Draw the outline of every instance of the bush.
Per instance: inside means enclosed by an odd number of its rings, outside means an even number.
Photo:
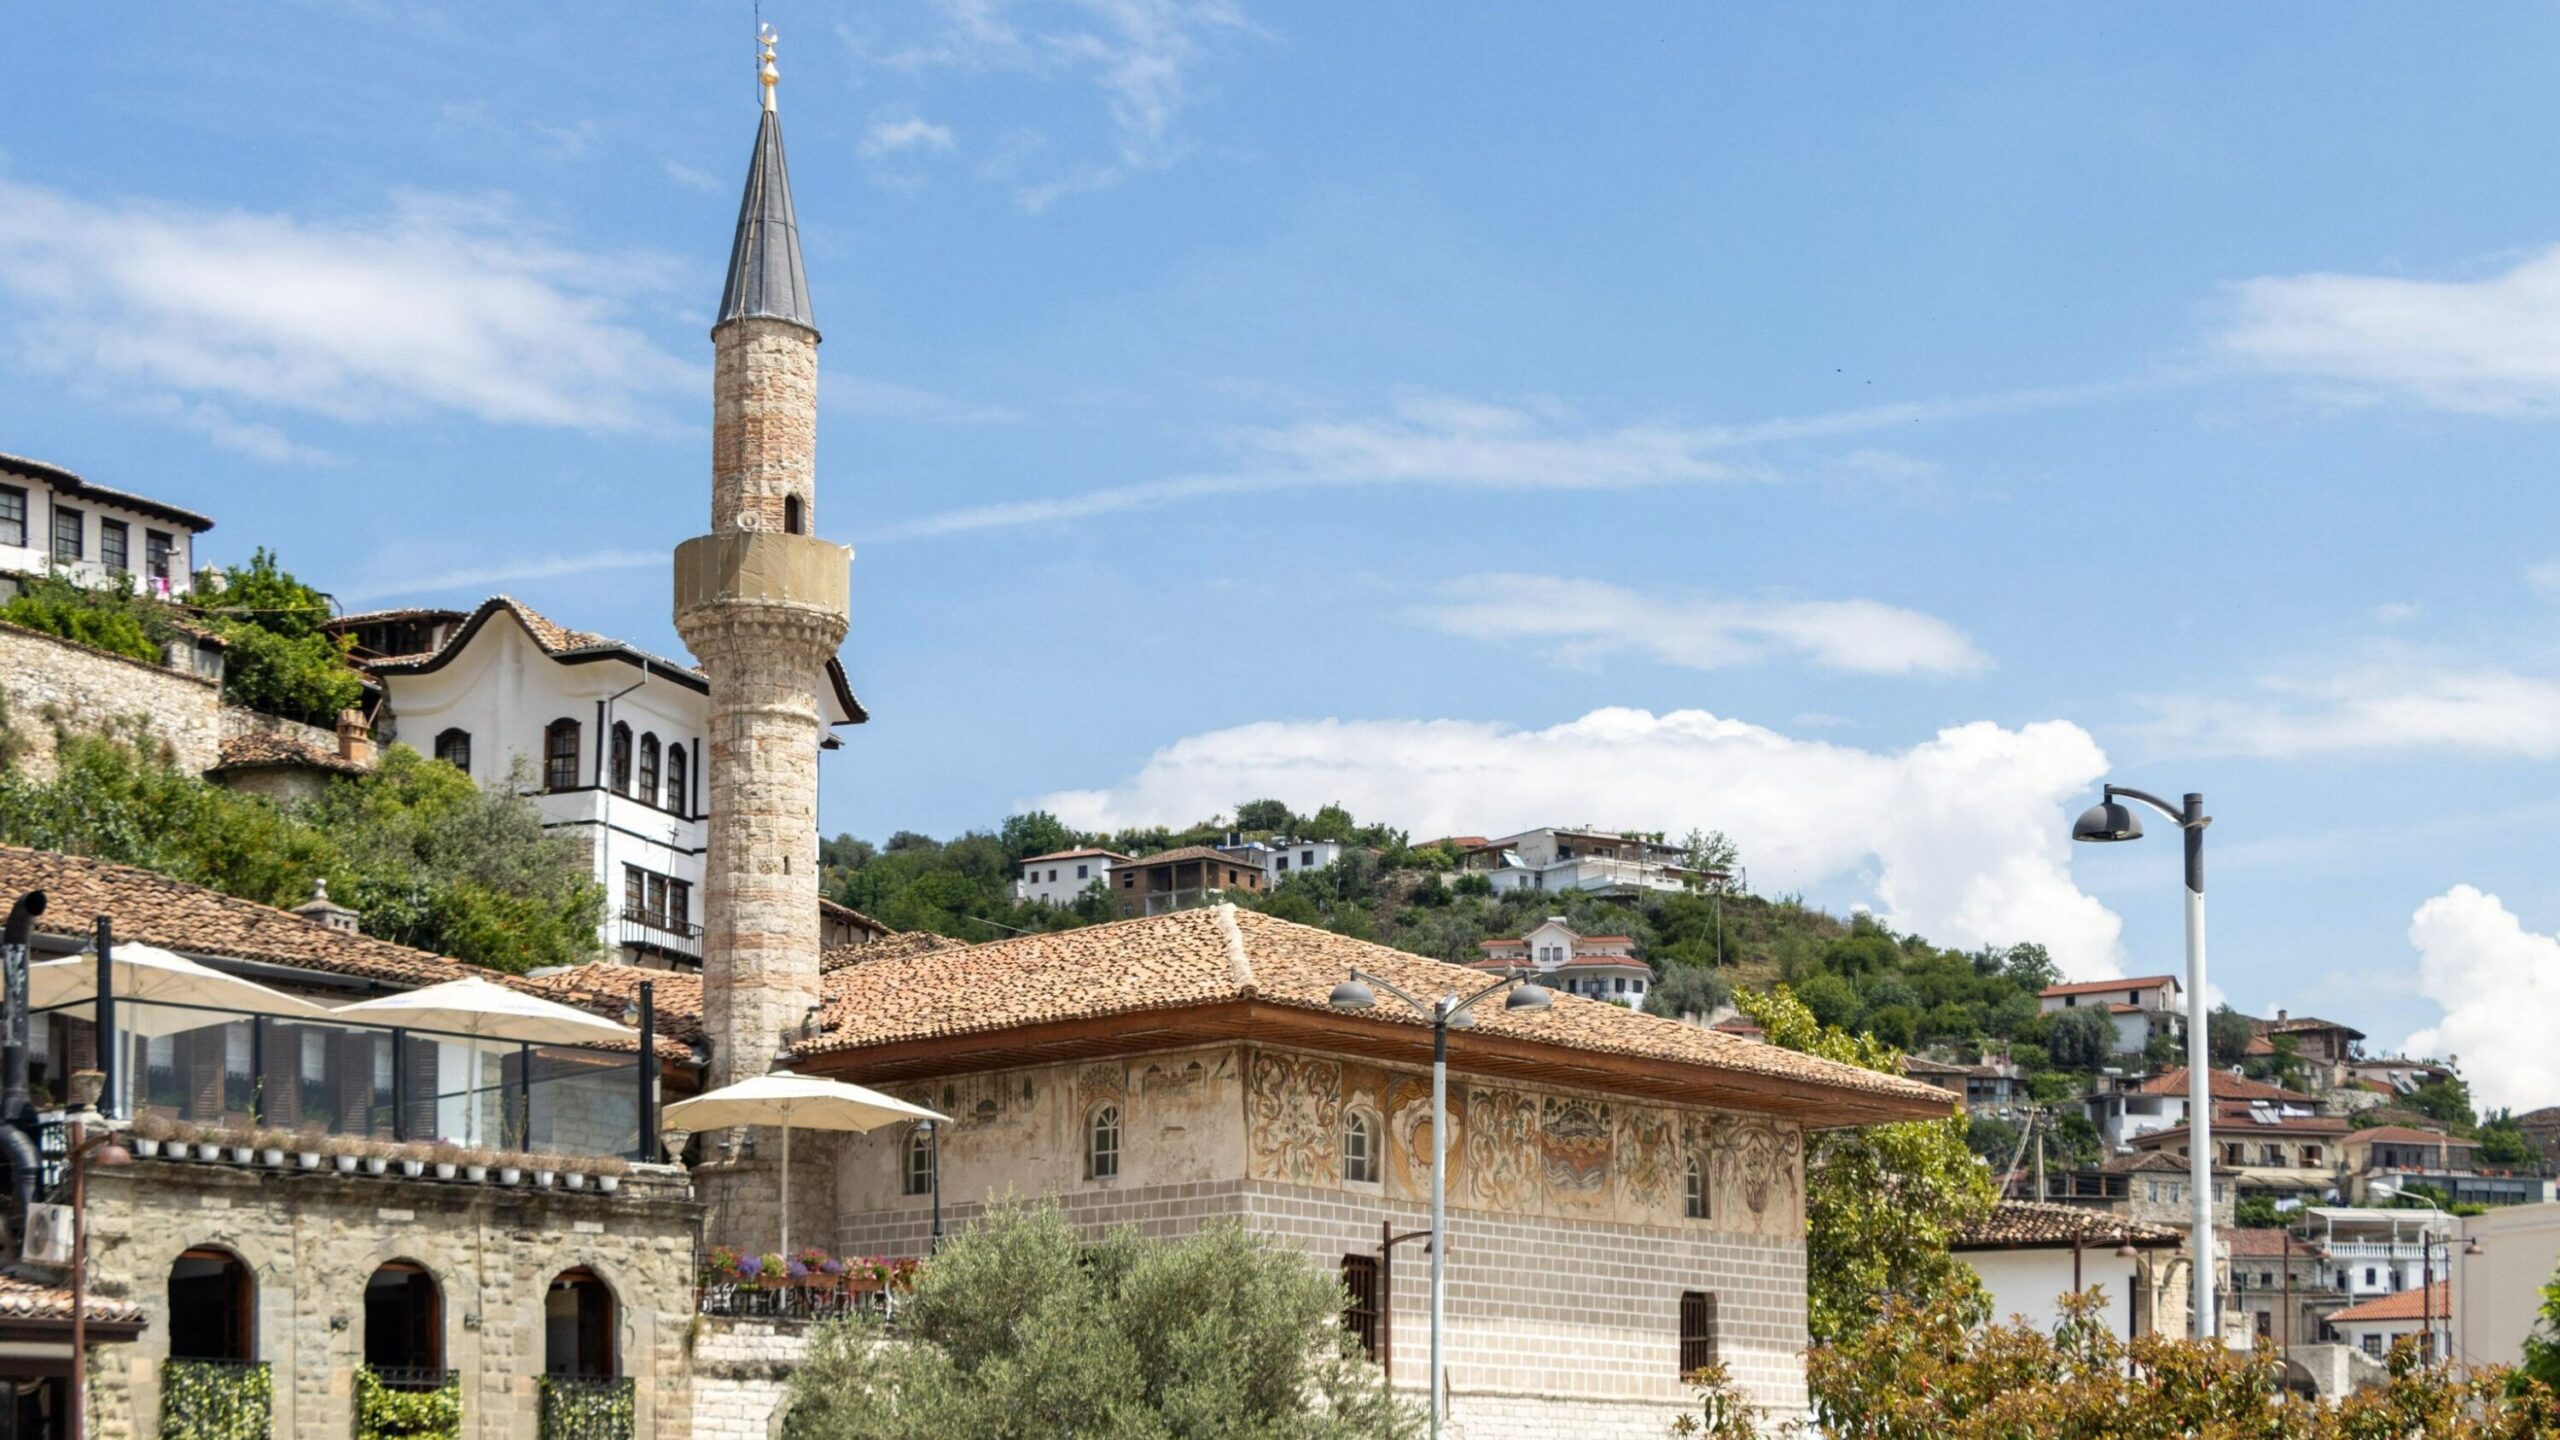
[[[57,573],[21,581],[20,593],[0,607],[0,621],[134,659],[157,663],[162,657],[161,642],[173,633],[166,616],[135,594],[129,577],[115,587],[94,589],[77,584]]]
[[[272,553],[260,547],[248,565],[224,578],[209,572],[194,591],[193,602],[227,643],[224,687],[226,699],[246,707],[324,725],[360,700],[364,686],[346,658],[351,639],[327,633],[322,627],[330,617],[328,598],[281,569]]]

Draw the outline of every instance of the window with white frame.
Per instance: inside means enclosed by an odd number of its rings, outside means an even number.
[[[933,1191],[937,1162],[936,1137],[932,1126],[919,1124],[910,1131],[906,1159],[904,1193],[910,1196],[929,1195]]]
[[[1086,1150],[1086,1173],[1088,1179],[1112,1179],[1119,1171],[1122,1133],[1120,1109],[1115,1105],[1107,1104],[1096,1109],[1089,1120]]]
[[[1364,1110],[1353,1109],[1346,1114],[1342,1144],[1344,1177],[1347,1182],[1363,1184],[1378,1183],[1376,1131],[1373,1121]]]
[[[1687,1162],[1684,1185],[1684,1215],[1689,1219],[1702,1220],[1711,1218],[1711,1204],[1704,1164],[1696,1157],[1691,1157]]]

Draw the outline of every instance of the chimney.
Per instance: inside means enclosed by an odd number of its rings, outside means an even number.
[[[354,764],[369,767],[373,764],[373,746],[369,729],[358,710],[348,709],[340,711],[336,724],[339,758]]]
[[[357,913],[330,900],[326,888],[326,878],[315,879],[313,898],[290,912],[338,933],[360,934]]]
[[[2276,1014],[2276,1019],[2279,1024],[2286,1022],[2288,1018],[2288,1011],[2280,1007]]]

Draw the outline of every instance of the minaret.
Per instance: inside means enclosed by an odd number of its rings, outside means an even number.
[[[675,555],[675,625],[709,678],[707,843],[703,947],[705,1020],[713,1048],[710,1083],[717,1085],[769,1071],[786,1033],[804,1024],[819,990],[817,766],[824,726],[817,704],[824,670],[849,628],[849,548],[813,537],[817,346],[776,110],[772,30],[759,34],[760,119],[720,309],[711,332],[715,350],[711,533],[680,544]]]

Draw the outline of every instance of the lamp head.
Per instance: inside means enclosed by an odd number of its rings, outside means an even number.
[[[109,1140],[88,1157],[88,1165],[97,1168],[116,1168],[130,1166],[133,1162],[133,1155],[119,1140]]]
[[[1512,990],[1506,997],[1505,1008],[1507,1012],[1534,1012],[1550,1009],[1552,1002],[1551,992],[1545,986],[1530,982],[1525,982]]]
[[[2139,1258],[2138,1250],[2132,1245],[2128,1232],[2121,1237],[2121,1243],[2114,1253],[2116,1257],[2130,1260]]]
[[[1375,1006],[1376,998],[1373,989],[1355,975],[1334,987],[1328,1002],[1332,1007],[1349,1010],[1366,1010]]]
[[[2467,1257],[2477,1257],[2483,1253],[2483,1247],[2476,1236],[2469,1239],[2464,1248],[2463,1254]]]
[[[2107,799],[2085,811],[2073,825],[2072,840],[2086,842],[2115,842],[2139,839],[2143,832],[2139,819],[2128,807],[2112,799]]]

